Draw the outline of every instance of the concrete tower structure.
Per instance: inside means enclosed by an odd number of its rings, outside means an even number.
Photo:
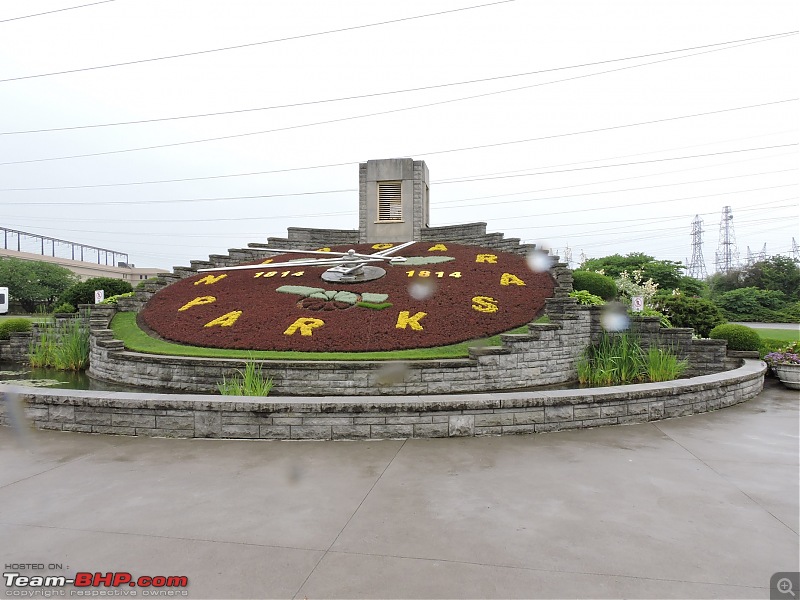
[[[387,241],[403,242],[421,239],[421,231],[429,226],[429,174],[425,161],[415,161],[410,158],[370,160],[359,165],[359,239],[367,243]]]

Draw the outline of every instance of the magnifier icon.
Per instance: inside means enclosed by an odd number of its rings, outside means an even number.
[[[790,579],[786,578],[781,578],[777,583],[777,589],[780,593],[785,594],[789,593],[792,597],[796,597],[796,595],[793,591],[793,585]]]

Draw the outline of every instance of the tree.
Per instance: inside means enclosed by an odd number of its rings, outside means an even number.
[[[131,292],[133,289],[130,283],[120,279],[105,277],[97,277],[75,284],[61,294],[59,300],[63,303],[68,303],[74,306],[81,304],[89,304],[94,302],[94,291],[102,289],[105,293],[105,297]]]
[[[776,255],[763,260],[725,274],[718,273],[713,275],[709,280],[712,295],[715,299],[728,292],[744,288],[755,288],[783,292],[789,300],[800,300],[800,265],[790,258],[784,256]]]
[[[41,304],[51,305],[59,295],[78,279],[72,272],[63,267],[48,262],[23,260],[16,258],[0,258],[0,284],[9,288],[10,297],[20,302],[24,310],[31,313],[36,311],[37,306]]]
[[[742,287],[755,287],[764,290],[782,291],[789,299],[800,300],[800,267],[795,261],[788,257],[777,255],[755,263],[743,269]]]
[[[671,290],[680,286],[683,268],[681,261],[657,260],[653,257],[642,253],[630,253],[624,256],[617,254],[600,258],[587,260],[581,267],[582,270],[593,271],[603,270],[604,274],[617,279],[624,270],[630,273],[635,270],[642,270],[642,280],[652,279],[663,290]]]

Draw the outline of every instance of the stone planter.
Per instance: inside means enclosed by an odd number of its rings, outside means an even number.
[[[787,387],[791,389],[800,389],[800,365],[796,364],[778,364],[773,366],[773,370],[781,382]]]

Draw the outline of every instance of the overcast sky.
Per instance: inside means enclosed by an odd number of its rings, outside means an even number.
[[[798,35],[754,40],[796,30],[799,4],[788,0],[572,0],[484,2],[480,0],[403,1],[115,0],[39,16],[25,16],[87,4],[92,0],[2,0],[0,16],[0,226],[126,252],[135,265],[167,268],[285,234],[287,226],[357,228],[358,162],[403,156],[426,161],[431,175],[431,226],[485,220],[489,230],[571,252],[574,259],[640,251],[671,261],[691,258],[691,224],[696,213],[704,219],[703,252],[709,273],[713,272],[723,206],[732,207],[735,238],[742,259],[766,245],[768,254],[789,253],[800,236],[797,181]],[[159,60],[147,60],[248,44],[239,48]],[[162,119],[231,111],[239,113],[170,120]],[[96,127],[87,126],[145,120],[155,122]],[[136,64],[90,69],[134,60]]]

